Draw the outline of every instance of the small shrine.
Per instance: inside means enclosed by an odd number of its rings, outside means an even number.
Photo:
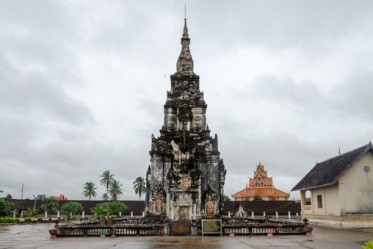
[[[289,198],[290,194],[275,188],[273,184],[273,178],[268,176],[267,171],[262,163],[260,163],[256,166],[256,170],[254,172],[253,178],[250,177],[248,183],[245,188],[238,192],[232,195],[235,201],[242,201],[263,200],[278,201],[282,200],[286,200]]]

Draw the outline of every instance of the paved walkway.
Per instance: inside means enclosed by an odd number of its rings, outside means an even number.
[[[240,248],[255,249],[265,249],[269,248],[284,249],[300,248],[331,249],[348,249],[352,248],[361,249],[362,244],[366,241],[373,240],[373,230],[340,230],[328,228],[315,227],[313,233],[309,235],[277,236],[272,237],[260,236],[213,237],[209,236],[202,237],[196,236],[175,237],[173,236],[151,237],[127,237],[105,238],[93,237],[85,238],[81,237],[73,238],[64,238],[50,239],[48,231],[54,224],[39,224],[35,225],[20,225],[0,226],[0,249],[11,248],[37,248],[50,249],[55,248],[59,249],[66,248],[92,248],[96,249],[107,248],[122,249],[120,248],[143,249],[170,248],[191,249],[203,248],[210,249],[236,249]]]

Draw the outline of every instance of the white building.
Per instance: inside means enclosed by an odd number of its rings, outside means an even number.
[[[312,170],[291,190],[293,191],[300,190],[301,198],[301,205],[302,215],[312,218],[316,216],[342,216],[350,214],[373,214],[373,147],[371,141],[368,144],[345,153],[316,164]]]

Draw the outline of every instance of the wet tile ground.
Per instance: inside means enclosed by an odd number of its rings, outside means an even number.
[[[302,248],[329,249],[361,248],[364,241],[373,240],[373,230],[343,230],[315,227],[313,233],[309,235],[277,236],[272,237],[262,236],[215,237],[209,236],[204,237],[194,236],[175,237],[173,236],[151,237],[124,237],[108,238],[90,237],[64,238],[50,239],[48,231],[54,224],[37,224],[35,225],[18,225],[0,226],[0,249],[11,248],[41,248],[50,249],[55,248],[59,249],[66,248],[98,248],[110,248],[119,249],[123,248],[140,249],[172,248],[191,249],[203,248],[210,249],[217,249],[224,248],[233,249],[244,248],[263,249],[270,248],[283,249]]]

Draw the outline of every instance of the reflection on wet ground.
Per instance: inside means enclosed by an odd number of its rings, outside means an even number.
[[[279,236],[270,237],[262,236],[208,237],[189,236],[181,237],[166,236],[158,237],[124,237],[108,238],[90,237],[64,238],[50,239],[48,229],[52,228],[54,224],[37,224],[33,225],[14,225],[0,226],[0,249],[11,248],[44,248],[42,249],[55,248],[59,249],[66,248],[112,248],[119,249],[123,248],[144,249],[170,248],[193,249],[201,248],[214,249],[229,248],[227,249],[248,248],[258,249],[267,248],[285,249],[299,248],[332,249],[336,248],[340,249],[355,248],[361,249],[362,244],[368,240],[373,240],[373,230],[339,230],[319,227],[315,227],[312,234],[308,235],[301,235]]]

